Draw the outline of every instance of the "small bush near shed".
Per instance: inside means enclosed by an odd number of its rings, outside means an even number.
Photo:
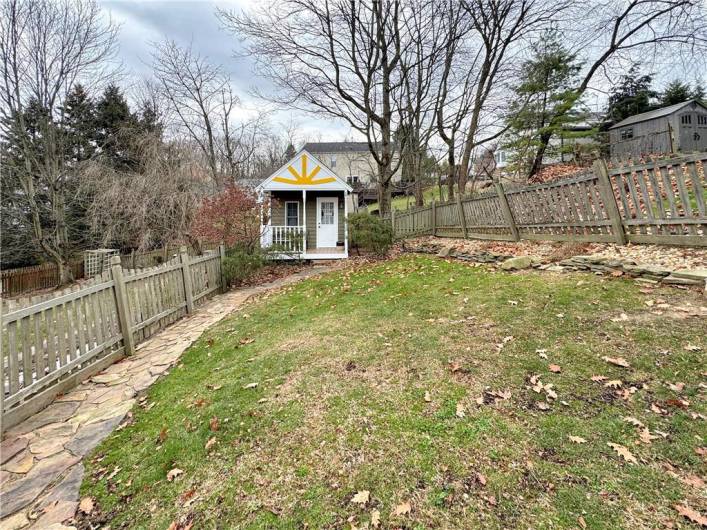
[[[393,235],[391,226],[388,222],[378,217],[363,212],[351,214],[348,219],[349,225],[349,240],[350,246],[358,251],[362,250],[368,252],[379,254],[385,254],[389,249],[393,241]]]

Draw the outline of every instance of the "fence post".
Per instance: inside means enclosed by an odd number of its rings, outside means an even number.
[[[391,225],[393,237],[394,240],[396,236],[395,229],[395,209],[391,207],[390,215],[391,221]]]
[[[432,236],[436,236],[436,203],[434,197],[431,202],[431,232]]]
[[[616,198],[609,178],[608,167],[603,159],[599,159],[593,163],[594,172],[598,179],[599,187],[607,214],[612,224],[612,229],[617,243],[621,245],[626,245],[627,241],[620,213],[616,202]]]
[[[456,201],[458,209],[458,213],[463,233],[463,238],[467,238],[468,234],[467,229],[463,205],[461,201],[461,195],[458,193],[456,196]]]
[[[222,292],[226,293],[227,289],[226,280],[224,269],[225,255],[226,250],[225,245],[223,242],[219,245],[220,265],[220,276]]]
[[[134,354],[135,350],[135,346],[132,331],[132,317],[128,300],[126,284],[124,280],[120,256],[111,256],[110,261],[112,279],[114,283],[114,289],[117,311],[121,333],[123,337],[124,351],[126,356]]]
[[[186,246],[181,246],[179,250],[180,262],[181,262],[183,282],[185,291],[186,307],[188,314],[192,313],[194,309],[193,301],[192,280],[191,272],[189,264],[189,258]]]
[[[520,241],[520,236],[512,212],[503,187],[500,181],[493,181],[498,195],[502,210],[510,229],[514,241]]]

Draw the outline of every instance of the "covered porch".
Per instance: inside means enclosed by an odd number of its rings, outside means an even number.
[[[311,260],[340,259],[348,257],[348,230],[346,221],[349,211],[349,196],[352,188],[308,153],[303,151],[261,185],[258,190],[261,206],[261,248],[269,250],[272,259],[307,259]]]

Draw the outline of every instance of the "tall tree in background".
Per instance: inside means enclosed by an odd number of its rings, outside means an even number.
[[[634,64],[625,75],[621,76],[617,85],[613,87],[609,95],[606,116],[606,123],[604,128],[636,114],[646,112],[654,108],[652,101],[659,94],[651,87],[653,79],[652,74],[641,74],[638,64]]]
[[[689,83],[685,83],[679,80],[672,80],[660,95],[658,104],[660,107],[664,107],[684,102],[693,99],[700,100],[704,98],[704,90],[700,83],[695,83],[694,89]]]
[[[515,88],[515,97],[510,109],[509,130],[505,147],[509,148],[513,154],[512,165],[519,169],[521,173],[533,175],[541,168],[544,156],[556,154],[549,141],[561,132],[566,124],[577,120],[577,116],[569,111],[563,114],[562,119],[553,119],[559,107],[565,107],[570,102],[575,103],[574,90],[575,79],[581,67],[575,55],[570,52],[562,45],[560,37],[556,31],[551,30],[542,34],[539,40],[532,44],[532,57],[521,65],[520,82]]]
[[[77,82],[88,78],[93,84],[103,80],[112,72],[108,67],[114,55],[118,28],[110,20],[106,21],[97,4],[91,1],[79,2],[68,0],[45,2],[38,0],[7,0],[0,4],[0,111],[2,115],[2,149],[5,155],[3,182],[3,219],[7,214],[6,206],[12,207],[11,218],[16,226],[30,229],[26,242],[29,251],[55,263],[62,283],[67,281],[71,274],[67,263],[74,249],[75,242],[72,238],[72,204],[76,197],[73,173],[66,170],[64,140],[59,127],[59,112],[64,97]]]
[[[134,167],[137,162],[134,155],[130,153],[132,131],[136,129],[137,121],[131,111],[124,94],[117,85],[111,84],[104,91],[96,106],[97,143],[100,148],[102,157],[106,163],[117,169],[125,169]]]

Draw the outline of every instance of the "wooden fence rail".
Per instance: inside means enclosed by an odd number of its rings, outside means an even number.
[[[198,257],[190,257],[183,246],[176,258],[158,266],[140,270],[122,268],[119,256],[112,257],[110,270],[80,286],[74,286],[40,302],[38,296],[29,300],[3,303],[2,328],[2,356],[0,360],[0,380],[3,386],[0,395],[0,422],[3,430],[16,424],[45,406],[60,394],[124,356],[134,353],[135,345],[191,311],[217,290],[223,288],[222,271],[223,248]]]
[[[442,236],[503,240],[545,240],[624,243],[628,242],[679,245],[707,246],[707,183],[705,173],[707,166],[707,152],[643,164],[610,168],[601,160],[596,162],[591,172],[568,179],[506,190],[500,183],[495,183],[495,189],[474,196],[398,212],[391,218],[395,237],[400,238],[426,234]]]

